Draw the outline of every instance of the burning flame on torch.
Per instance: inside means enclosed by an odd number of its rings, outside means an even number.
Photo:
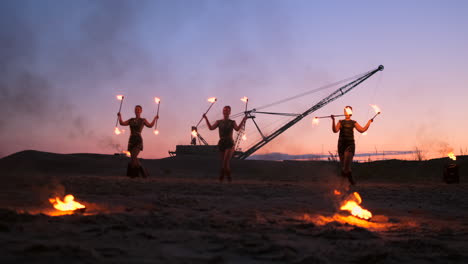
[[[154,134],[157,135],[159,134],[159,130],[154,130]]]
[[[116,96],[118,100],[123,100],[124,96],[122,95],[118,95]]]
[[[242,101],[246,103],[248,102],[248,97],[244,96],[244,97],[240,99]]]
[[[197,137],[198,135],[198,134],[195,130],[191,130],[193,131],[191,132],[192,136]]]
[[[318,125],[319,123],[319,118],[318,117],[314,117],[312,121],[312,125]]]
[[[453,152],[451,152],[447,154],[449,158],[455,161],[456,159],[456,157]]]
[[[370,105],[374,110],[376,114],[380,114],[381,110],[377,105],[370,104]]]
[[[217,101],[217,98],[215,97],[210,97],[209,99],[208,97],[208,102],[213,103]]]
[[[246,141],[247,139],[247,137],[245,133],[242,137],[242,140]]]
[[[69,194],[65,196],[63,201],[58,197],[54,198],[50,198],[49,201],[54,207],[56,209],[60,211],[73,211],[79,209],[85,208],[85,206],[78,202],[74,201],[74,196],[70,194]]]
[[[155,101],[158,105],[160,103],[161,99],[157,97],[155,97]]]
[[[122,133],[118,127],[115,127],[114,133],[117,135],[120,135]]]
[[[127,157],[131,157],[131,153],[128,151],[123,150],[122,153],[126,154]]]
[[[345,107],[346,114],[351,115],[353,114],[352,109],[349,107]]]
[[[349,211],[352,215],[366,220],[371,218],[372,217],[372,213],[371,212],[367,210],[358,205],[361,204],[362,200],[360,196],[357,192],[354,192],[352,197],[348,200],[341,206],[340,210],[344,210]]]

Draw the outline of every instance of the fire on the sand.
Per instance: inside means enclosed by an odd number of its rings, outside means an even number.
[[[340,210],[345,210],[350,212],[353,216],[358,217],[362,219],[368,220],[368,219],[372,218],[372,213],[369,211],[363,208],[358,204],[362,204],[362,199],[360,195],[356,192],[354,192],[352,196],[346,200],[340,208]]]
[[[453,152],[449,152],[451,153],[448,153],[448,157],[453,160],[455,161],[456,159],[456,157],[454,153]]]
[[[86,207],[82,204],[74,200],[74,196],[70,194],[69,194],[64,197],[63,201],[58,197],[54,198],[50,198],[49,201],[57,211],[53,214],[55,215],[72,214],[77,210],[79,210],[83,211]]]

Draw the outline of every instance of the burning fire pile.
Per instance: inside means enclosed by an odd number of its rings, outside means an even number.
[[[51,215],[55,216],[71,214],[74,214],[75,212],[82,213],[86,210],[86,207],[82,204],[74,200],[74,196],[70,194],[69,194],[64,197],[63,202],[59,197],[51,198],[50,197],[49,201],[53,206],[56,210],[51,213]]]
[[[339,204],[339,208],[340,212],[335,214],[330,217],[320,215],[316,216],[311,216],[305,213],[302,220],[312,222],[317,225],[322,226],[327,224],[331,222],[338,222],[344,224],[348,224],[361,227],[370,228],[380,228],[385,226],[387,224],[381,223],[376,223],[369,221],[373,216],[371,212],[365,208],[361,207],[362,199],[358,192],[354,192],[348,195],[343,195],[339,190],[334,190],[334,196],[342,198]],[[346,212],[349,212],[349,215],[346,215]],[[386,218],[382,216],[381,218]]]

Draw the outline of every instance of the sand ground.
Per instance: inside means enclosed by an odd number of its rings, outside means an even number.
[[[207,173],[205,169],[186,171],[190,161],[169,161],[151,165],[152,177],[147,179],[132,179],[118,175],[112,170],[88,169],[99,173],[78,170],[73,164],[77,157],[26,153],[19,157],[3,159],[0,167],[10,172],[4,174],[0,195],[0,261],[4,263],[245,263],[468,263],[468,184],[463,181],[459,184],[446,184],[442,182],[380,181],[363,180],[356,186],[346,191],[345,186],[333,173],[306,181],[295,175],[278,177],[276,181],[267,167],[268,176],[257,171],[239,171],[231,183],[218,183],[214,173]],[[358,192],[363,199],[362,206],[372,212],[373,216],[369,221],[358,219],[338,209],[345,195],[334,195],[335,188],[347,193]],[[48,201],[49,196],[72,194],[87,207],[84,214],[53,216],[55,210]],[[106,159],[120,165],[121,161],[113,156],[89,164],[93,166],[107,166]],[[42,166],[56,167],[56,171],[45,173]],[[41,167],[34,163],[34,155],[39,155]],[[270,163],[255,163],[253,167],[269,166]],[[11,170],[12,163],[16,167],[21,163],[20,169]],[[298,166],[304,163],[292,163],[293,168]]]

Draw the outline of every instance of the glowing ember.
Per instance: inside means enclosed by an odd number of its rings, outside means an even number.
[[[456,159],[456,157],[453,152],[449,152],[451,153],[448,153],[448,157],[453,160],[455,161]]]
[[[159,134],[159,130],[154,130],[154,134],[157,135]]]
[[[346,114],[351,115],[353,114],[352,109],[348,107],[345,108]]]
[[[360,196],[357,192],[354,192],[352,197],[341,206],[340,210],[345,210],[350,211],[352,215],[366,220],[371,218],[372,217],[372,213],[371,212],[367,210],[358,205],[361,204],[362,200]]]
[[[319,123],[319,118],[318,117],[314,117],[313,121],[312,119],[312,124],[314,125],[318,125]]]
[[[72,211],[85,208],[85,206],[78,202],[74,201],[74,196],[70,194],[69,194],[64,197],[64,201],[63,201],[58,197],[49,199],[49,201],[54,207],[56,209],[60,211]]]
[[[116,96],[118,100],[123,100],[124,96],[122,95],[118,95]]]
[[[115,127],[114,132],[116,135],[120,135],[122,133],[118,127]]]
[[[245,133],[242,137],[242,140],[246,141],[247,139],[247,137]]]
[[[120,151],[125,154],[126,154],[127,157],[130,157],[131,155],[132,154],[128,151],[122,150],[124,151]]]
[[[377,105],[370,104],[370,105],[374,110],[376,114],[380,114],[381,110]]]
[[[193,130],[192,131],[191,133],[193,137],[197,137],[198,135],[197,131]]]
[[[341,195],[342,193],[338,190],[335,189],[334,192],[335,195]]]
[[[161,100],[159,99],[161,98],[155,97],[155,101],[158,105],[159,104]]]
[[[248,99],[245,95],[244,97],[240,99],[242,101],[246,103],[248,102]]]
[[[217,101],[217,98],[215,97],[210,97],[209,99],[208,97],[208,102],[213,103]]]

